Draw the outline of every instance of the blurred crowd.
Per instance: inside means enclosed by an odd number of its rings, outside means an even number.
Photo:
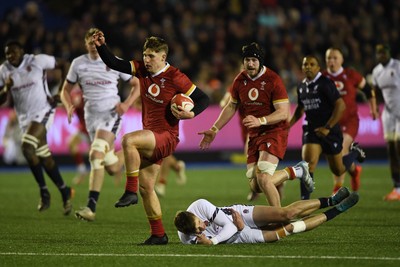
[[[374,45],[379,42],[384,42],[392,46],[392,56],[399,58],[400,1],[382,0],[333,0],[329,1],[311,0],[193,0],[189,1],[171,0],[78,0],[60,1],[40,0],[38,1],[22,1],[24,5],[6,8],[0,18],[0,44],[2,48],[8,39],[18,39],[24,44],[27,53],[44,53],[53,55],[70,61],[85,52],[84,35],[89,28],[94,26],[104,30],[107,43],[116,54],[126,59],[142,57],[142,46],[146,37],[154,35],[164,38],[170,45],[169,62],[182,70],[202,89],[210,95],[213,103],[218,103],[226,89],[240,69],[241,47],[245,44],[255,41],[261,44],[266,50],[266,65],[280,74],[284,81],[291,99],[295,101],[295,87],[303,77],[300,70],[302,58],[307,54],[316,54],[324,67],[324,51],[331,46],[338,47],[344,51],[345,65],[353,67],[364,75],[369,74],[375,64]],[[4,53],[0,54],[0,61],[4,62]]]

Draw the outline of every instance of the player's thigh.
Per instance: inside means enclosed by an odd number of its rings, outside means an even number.
[[[400,120],[399,120],[391,113],[385,108],[382,113],[382,118],[381,116],[382,122],[384,137],[385,141],[393,141],[400,138]]]
[[[156,140],[154,135],[152,131],[146,130],[138,130],[140,131],[135,131],[124,135],[122,141],[122,145],[124,149],[124,150],[128,150],[132,147],[136,148],[142,156],[149,157],[151,157],[153,153],[156,144]]]
[[[285,211],[282,207],[278,207],[259,205],[255,205],[252,214],[252,218],[254,222],[254,223],[257,227],[261,227],[265,226],[270,223],[281,222],[285,222],[286,220]],[[253,226],[249,224],[252,228]]]
[[[354,141],[352,136],[346,133],[343,133],[343,143],[342,154],[345,155],[349,153],[349,149],[352,142]]]
[[[107,141],[108,145],[109,143],[109,148],[110,150],[114,148],[115,133],[105,130],[101,129],[98,129],[95,133],[95,139],[101,139]]]
[[[260,162],[261,161],[267,161],[274,164],[278,164],[279,162],[279,158],[272,154],[266,151],[260,151],[259,153],[259,157],[258,161]]]
[[[47,142],[46,137],[46,133],[47,133],[45,125],[35,121],[32,121],[28,126],[27,131],[26,129],[26,134],[36,137],[38,140],[38,147],[39,147],[46,144]]]

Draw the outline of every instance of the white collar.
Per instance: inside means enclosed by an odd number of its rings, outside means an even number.
[[[328,67],[327,71],[328,73],[333,76],[336,77],[341,74],[344,70],[343,66],[342,68],[341,66],[340,69],[336,72],[331,72]]]
[[[253,78],[249,76],[247,72],[246,73],[246,74],[250,79],[254,81],[256,80],[263,75],[266,71],[266,67],[264,66],[262,66],[262,68],[258,74]]]
[[[322,76],[321,72],[318,72],[314,79],[312,81],[308,81],[306,77],[303,81],[303,83],[304,81],[307,86],[312,83],[313,83],[320,78],[321,74]]]
[[[170,66],[170,65],[167,61],[166,64],[161,70],[156,73],[155,73],[150,76],[154,77],[160,74],[161,73],[166,71],[166,68],[167,70]]]

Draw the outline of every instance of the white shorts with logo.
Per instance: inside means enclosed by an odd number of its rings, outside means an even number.
[[[56,109],[55,108],[51,108],[51,109],[39,111],[37,112],[26,114],[18,115],[18,120],[22,133],[26,133],[28,127],[32,121],[34,121],[40,123],[44,125],[46,129],[47,132],[53,123]]]
[[[263,230],[258,229],[253,219],[253,214],[254,206],[240,205],[232,205],[232,208],[240,213],[240,214],[243,219],[245,226],[243,230],[232,239],[227,241],[229,242],[227,243],[265,243],[264,237],[262,231]]]
[[[388,141],[400,140],[400,119],[395,116],[391,113],[385,108],[384,109],[381,117],[382,121],[384,137],[385,140]]]
[[[97,130],[103,130],[111,132],[116,136],[119,132],[121,128],[122,119],[114,109],[110,111],[92,113],[85,110],[85,119],[86,127],[90,137],[92,143],[93,139],[94,141],[95,134]]]

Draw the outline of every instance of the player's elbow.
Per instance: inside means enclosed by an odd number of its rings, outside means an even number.
[[[279,121],[285,121],[290,122],[290,111],[285,109],[282,109],[279,113]]]

